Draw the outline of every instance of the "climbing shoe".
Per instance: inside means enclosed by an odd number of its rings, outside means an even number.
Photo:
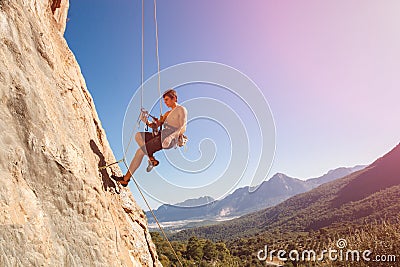
[[[120,176],[111,175],[111,178],[119,183],[121,186],[126,187],[127,187],[128,183],[129,183],[130,179],[127,181],[125,181],[123,175],[122,177]]]
[[[148,164],[147,168],[146,169],[147,172],[150,172],[153,168],[159,164],[159,161],[157,160],[153,157],[149,157]]]

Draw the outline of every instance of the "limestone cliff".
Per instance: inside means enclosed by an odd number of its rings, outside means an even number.
[[[0,0],[0,138],[0,266],[160,266],[156,253],[147,228],[147,221],[143,212],[136,204],[128,189],[118,194],[109,176],[111,172],[120,173],[119,167],[99,172],[98,167],[115,160],[96,112],[93,101],[87,89],[79,67],[63,36],[68,8],[68,0]]]

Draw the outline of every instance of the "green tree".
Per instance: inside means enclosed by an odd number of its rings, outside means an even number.
[[[203,258],[208,261],[211,261],[216,260],[217,256],[217,253],[216,246],[211,240],[207,239],[204,246],[203,247]]]
[[[226,243],[221,242],[217,242],[216,244],[216,248],[218,257],[219,260],[224,261],[228,258],[230,257],[230,253],[228,249],[225,244]]]
[[[188,259],[192,259],[198,261],[202,259],[203,255],[203,251],[201,243],[197,237],[193,236],[188,240],[188,241],[186,249],[186,254]]]
[[[167,267],[171,266],[170,261],[168,257],[162,254],[161,254],[159,258],[160,261],[163,266],[163,267]]]

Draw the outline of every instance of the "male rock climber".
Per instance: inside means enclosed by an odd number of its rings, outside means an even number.
[[[156,117],[153,122],[144,121],[147,125],[153,129],[163,125],[163,129],[158,134],[154,134],[149,132],[140,132],[136,133],[135,138],[136,141],[139,146],[126,174],[122,177],[112,176],[113,179],[119,182],[122,186],[126,187],[128,184],[131,177],[141,164],[144,155],[147,155],[149,164],[147,168],[148,173],[152,168],[158,165],[159,161],[154,158],[154,153],[162,149],[169,149],[176,146],[180,137],[186,131],[187,115],[187,109],[177,103],[177,92],[173,89],[169,89],[163,93],[163,99],[166,106],[171,109],[158,119]]]

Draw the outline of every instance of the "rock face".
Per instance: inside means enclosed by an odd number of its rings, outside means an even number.
[[[98,167],[115,160],[96,112],[93,101],[87,89],[79,67],[63,36],[68,8],[68,0],[0,0],[0,138],[0,266],[160,266],[155,249],[148,231],[146,218],[128,190],[118,193],[109,175],[121,172],[116,165],[113,169],[99,171]]]

